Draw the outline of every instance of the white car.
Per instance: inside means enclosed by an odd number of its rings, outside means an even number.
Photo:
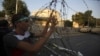
[[[97,27],[91,29],[92,34],[93,33],[99,33],[100,35],[100,26]]]
[[[85,26],[87,27],[80,28],[80,32],[90,32],[91,31],[91,27]]]

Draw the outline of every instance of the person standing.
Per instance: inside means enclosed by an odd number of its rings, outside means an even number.
[[[4,19],[3,19],[1,20],[0,21],[0,56],[6,56],[5,54],[4,47],[3,43],[4,45],[3,41],[3,37],[8,33],[12,31],[10,30],[8,21]]]
[[[33,54],[33,56],[37,55],[37,54],[45,44],[48,40],[50,36],[53,32],[55,29],[56,23],[57,25],[57,20],[54,16],[49,18],[47,21],[46,25],[42,33],[40,34],[35,34],[28,31],[29,23],[29,18],[27,16],[20,14],[16,14],[12,16],[12,23],[14,28],[13,32],[10,33],[5,36],[4,37],[3,41],[4,39],[4,45],[7,55],[8,56],[32,56]],[[38,39],[34,44],[31,40],[35,38],[38,37]],[[51,25],[48,24],[51,23]]]

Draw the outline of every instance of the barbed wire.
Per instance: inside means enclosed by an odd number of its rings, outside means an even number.
[[[74,11],[75,12],[77,11],[73,9],[67,4],[68,3],[64,0],[59,0],[61,1],[55,0],[53,0],[47,4],[45,5],[47,6],[43,6],[39,9],[40,10],[36,12],[35,16],[36,16],[40,13],[42,13],[46,8],[47,10],[47,8],[51,10],[50,14],[49,15],[49,19],[53,14],[54,12],[56,14],[55,10],[56,11],[59,11],[61,15],[61,19],[63,19],[65,17],[67,17],[68,13],[67,14],[68,10],[67,12],[66,9],[70,9]],[[67,48],[66,47],[66,46],[64,42],[62,41],[63,35],[63,31],[66,31],[62,29],[65,27],[63,27],[61,28],[60,29],[55,31],[59,36],[60,38],[61,36],[61,41],[63,45],[63,47]],[[71,45],[69,40],[71,39],[68,37],[68,33],[66,37],[69,39],[65,40],[69,43],[70,49],[74,50],[73,49]],[[57,9],[58,4],[57,6],[58,2],[61,6],[62,7],[58,10]],[[56,38],[55,34],[54,37],[55,38]],[[48,11],[48,13],[49,13],[49,12]],[[56,15],[55,14],[55,16],[56,16]],[[62,20],[62,21],[63,21],[64,20]],[[68,29],[67,28],[67,30],[68,30]],[[56,40],[55,39],[55,41],[56,41]]]
[[[89,8],[86,2],[84,1],[86,0],[82,0],[85,5],[89,11]]]

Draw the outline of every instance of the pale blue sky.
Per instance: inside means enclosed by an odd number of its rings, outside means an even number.
[[[83,12],[83,13],[87,10],[88,10],[89,7],[89,11],[90,10],[94,11],[92,13],[92,14],[94,17],[99,18],[100,18],[100,1],[92,0],[84,0],[86,2],[87,6],[88,6],[88,8],[87,8],[83,1],[83,0],[65,0],[67,2],[68,6],[72,7],[71,8],[75,10],[76,11],[70,10],[72,9],[66,9],[69,11],[67,12],[68,18],[71,18],[72,14],[73,14],[77,13],[74,11],[81,12]],[[28,8],[30,11],[31,12],[34,10],[39,9],[43,6],[45,5],[46,6],[45,4],[50,2],[51,1],[53,0],[22,0],[25,1],[26,5],[27,3]],[[58,8],[59,6],[59,2],[57,6]],[[60,0],[59,0],[57,1],[62,1]],[[59,8],[59,10],[60,10],[60,9]]]
[[[83,1],[83,0],[65,0],[67,2],[68,6],[70,6],[72,8],[73,10],[70,10],[72,9],[67,9],[67,18],[71,18],[72,14],[73,14],[77,13],[75,12],[76,10],[78,12],[83,12],[83,13],[87,10],[88,10],[89,7],[89,11],[90,10],[94,11],[92,13],[92,14],[94,17],[99,18],[100,18],[100,10],[99,12],[100,8],[100,1],[92,0],[84,0],[86,2],[87,6],[88,6],[88,8],[87,8]],[[47,6],[45,4],[50,2],[51,1],[53,0],[23,0],[26,4],[28,8],[28,9],[31,13],[32,11],[40,9],[42,6]],[[60,10],[61,7],[60,7],[58,2],[57,6],[59,9],[57,10]],[[62,0],[58,0],[60,1]],[[1,7],[0,6],[0,8],[1,8]],[[67,8],[67,7],[66,6],[66,8]],[[74,9],[75,11],[74,10],[73,12]]]

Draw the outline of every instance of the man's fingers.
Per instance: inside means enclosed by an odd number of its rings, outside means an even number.
[[[52,25],[56,25],[58,23],[57,19],[52,19],[51,22]]]

